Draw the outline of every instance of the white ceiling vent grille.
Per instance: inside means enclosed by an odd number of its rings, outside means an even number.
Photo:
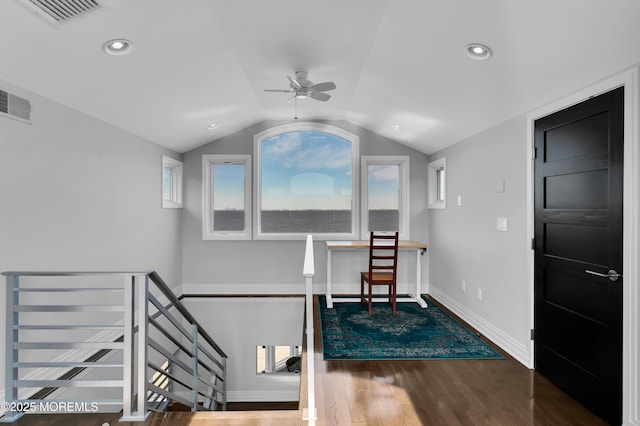
[[[21,121],[31,122],[31,106],[30,101],[19,97],[2,90],[0,90],[0,116],[4,116],[17,119]]]
[[[20,3],[26,6],[48,21],[53,23],[60,24],[83,15],[87,13],[98,9],[101,5],[95,0],[16,0]]]

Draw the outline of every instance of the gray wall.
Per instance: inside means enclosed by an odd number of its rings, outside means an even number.
[[[244,287],[247,292],[284,292],[287,288],[274,289],[274,285],[287,285],[303,283],[302,269],[305,241],[202,241],[202,154],[253,154],[254,135],[266,129],[287,122],[265,121],[227,136],[184,154],[185,185],[183,221],[183,279],[187,293],[191,284],[200,285],[201,291],[206,291],[208,284],[233,287],[238,284],[256,285]],[[426,207],[427,156],[419,152],[377,134],[345,122],[328,122],[328,124],[343,128],[360,136],[360,155],[410,155],[410,181],[411,239],[424,242],[428,241],[428,211]],[[351,266],[342,273],[340,265],[336,265],[337,273],[332,275],[335,283],[352,283],[357,281],[357,272],[367,260],[354,265],[350,258],[358,258],[358,254],[346,255],[339,261]],[[326,283],[326,251],[322,242],[316,241],[314,246],[316,267],[315,283]],[[423,259],[423,283],[426,283],[427,260]],[[406,260],[412,271],[416,261],[410,258]],[[300,284],[300,294],[305,289]]]
[[[181,284],[181,246],[180,209],[161,209],[161,158],[163,154],[180,159],[179,155],[105,123],[0,81],[1,88],[32,101],[32,125],[0,116],[0,193],[2,201],[0,212],[0,270],[135,270],[156,269],[170,285]]]
[[[528,356],[530,308],[531,304],[526,267],[527,246],[526,221],[526,167],[527,161],[526,116],[519,116],[430,156],[430,160],[447,157],[447,209],[433,210],[429,214],[430,237],[430,292],[502,345],[519,358]],[[497,217],[508,218],[508,232],[497,232]],[[461,290],[461,280],[466,281],[466,293]],[[477,289],[482,289],[482,300],[477,300]],[[504,180],[504,192],[498,192],[498,187]],[[457,205],[457,196],[462,197],[462,206]]]
[[[304,299],[296,297],[224,298],[191,298],[187,297],[182,300],[187,308],[227,354],[227,382],[228,400],[232,402],[241,401],[263,402],[268,401],[298,401],[300,393],[300,376],[296,374],[256,374],[256,347],[264,345],[276,345],[281,346],[302,345],[303,331]]]
[[[0,116],[0,271],[42,270],[144,270],[154,267],[171,286],[181,284],[181,210],[161,208],[161,156],[165,154],[180,159],[179,155],[105,123],[1,81],[0,88],[31,101],[33,124],[28,124]],[[4,340],[4,314],[0,319],[0,338]],[[0,306],[5,306],[5,292],[0,290]],[[0,369],[0,386],[4,387],[4,369]],[[4,366],[4,351],[0,356],[0,364]]]

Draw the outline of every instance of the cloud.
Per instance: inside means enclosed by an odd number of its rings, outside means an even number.
[[[394,180],[398,180],[399,176],[399,170],[398,166],[392,165],[382,165],[378,166],[369,166],[369,175],[375,179],[381,181]]]
[[[336,136],[314,132],[292,132],[275,136],[263,142],[262,160],[287,168],[302,170],[342,169],[351,167],[351,144],[343,139]]]

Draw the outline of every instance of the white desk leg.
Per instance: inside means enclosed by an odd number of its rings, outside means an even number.
[[[327,308],[330,308],[329,309],[333,308],[332,291],[331,280],[332,282],[331,275],[331,249],[327,248],[327,277],[326,298]]]
[[[427,308],[427,302],[422,299],[421,294],[421,249],[417,249],[416,252],[416,292],[415,296],[418,303],[422,308]]]

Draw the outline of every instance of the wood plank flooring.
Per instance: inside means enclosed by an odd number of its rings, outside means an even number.
[[[505,360],[376,361],[323,361],[321,351],[320,328],[316,298],[315,343],[317,425],[467,425],[474,426],[581,425],[598,426],[607,424],[572,399],[536,372],[529,370],[503,352]],[[290,410],[206,412],[193,413],[187,412],[152,413],[145,424],[154,426],[213,425],[304,425],[301,410]],[[77,416],[36,416],[25,416],[17,425],[100,425],[107,417],[103,415]],[[127,423],[117,423],[118,416],[112,416],[107,420],[113,425]],[[306,359],[303,358],[303,386],[305,386]],[[304,397],[299,407],[307,406]]]

